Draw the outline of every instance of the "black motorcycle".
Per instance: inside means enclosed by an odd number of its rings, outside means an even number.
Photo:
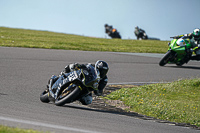
[[[147,40],[148,38],[147,34],[144,32],[139,32],[138,39],[141,40]]]
[[[87,68],[83,69],[81,69],[68,73],[67,74],[63,73],[57,77],[55,83],[52,82],[55,80],[50,80],[49,84],[45,90],[45,91],[41,93],[40,98],[41,101],[45,103],[47,103],[51,101],[55,103],[55,105],[60,106],[64,105],[64,104],[73,102],[88,94],[92,91],[94,91],[98,89],[99,82],[100,80],[99,71],[95,69],[92,65],[87,65]]]
[[[117,38],[121,39],[121,35],[119,33],[116,29],[112,29],[112,32],[108,35],[112,38]]]
[[[118,29],[112,28],[114,27],[107,25],[109,24],[105,24],[105,33],[109,35],[107,36],[110,36],[112,38],[117,38],[121,39],[121,35],[120,34],[117,30]]]

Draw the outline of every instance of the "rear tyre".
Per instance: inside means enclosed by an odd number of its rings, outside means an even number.
[[[40,100],[45,103],[49,103],[50,101],[48,95],[48,90],[45,90],[44,92],[40,94]]]
[[[76,100],[77,96],[79,95],[81,91],[79,87],[75,86],[77,87],[75,87],[69,90],[71,91],[69,92],[70,91],[66,92],[62,92],[62,93],[55,101],[55,105],[60,106],[61,106],[67,103],[70,103]]]
[[[167,64],[170,59],[172,54],[173,54],[171,50],[169,50],[160,61],[159,64],[161,66],[163,66]]]

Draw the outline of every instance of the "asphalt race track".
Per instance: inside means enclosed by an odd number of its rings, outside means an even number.
[[[40,102],[39,96],[46,86],[48,80],[52,74],[57,75],[64,69],[65,65],[76,62],[81,63],[95,63],[96,60],[104,60],[108,62],[110,69],[108,74],[109,84],[139,84],[161,82],[169,82],[183,78],[200,77],[200,62],[192,61],[182,67],[178,67],[175,65],[167,65],[161,68],[158,64],[163,55],[159,54],[140,54],[104,52],[71,51],[59,50],[37,49],[0,47],[0,103],[0,125],[5,125],[26,128],[32,128],[37,130],[54,132],[59,133],[78,133],[82,132],[87,133],[97,133],[101,132],[114,133],[188,133],[198,132],[198,130],[191,129],[189,128],[162,123],[155,122],[152,120],[144,120],[106,111],[101,111],[97,109],[89,109],[86,107],[75,104],[69,104],[62,107],[57,107],[51,103],[47,104]]]

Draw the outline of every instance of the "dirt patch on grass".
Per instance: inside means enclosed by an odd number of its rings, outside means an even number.
[[[95,96],[94,94],[93,97],[94,95],[93,99],[93,100],[92,104],[88,105],[91,108],[97,108],[103,110],[111,111],[122,112],[128,112],[124,110],[130,107],[125,106],[122,101],[118,100],[110,100],[104,99],[100,97]],[[109,85],[105,88],[103,96],[105,96],[109,94],[113,91],[123,88],[131,88],[136,86],[134,85]]]

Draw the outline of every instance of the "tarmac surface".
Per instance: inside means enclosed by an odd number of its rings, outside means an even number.
[[[178,126],[173,126],[176,124],[161,122],[155,122],[155,120],[149,120],[141,119],[138,117],[131,117],[115,110],[106,110],[92,107],[90,108],[76,103],[67,104],[62,107],[58,107],[51,103],[47,104],[43,103],[39,100],[39,96],[46,86],[48,80],[53,74],[57,75],[64,69],[65,65],[76,62],[81,63],[94,63],[98,60],[104,60],[108,62],[110,69],[108,75],[109,81],[109,85],[128,84],[133,85],[137,85],[161,82],[169,82],[180,79],[195,77],[200,77],[200,66],[199,62],[192,61],[181,67],[171,64],[161,68],[158,64],[163,54],[141,54],[105,52],[83,51],[50,50],[46,49],[0,47],[0,101],[1,99],[0,108],[0,125],[5,125],[24,128],[32,128],[37,130],[54,132],[59,133],[68,132],[72,133],[85,132],[89,133],[91,132],[128,133],[132,132],[143,133],[167,133],[172,132],[177,133],[198,132],[190,127]]]

